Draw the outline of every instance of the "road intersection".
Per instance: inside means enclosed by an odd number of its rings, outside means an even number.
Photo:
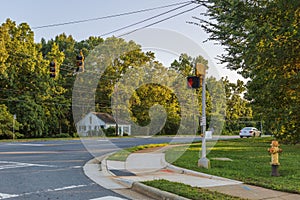
[[[175,138],[170,137],[149,137],[145,138],[114,138],[107,140],[106,138],[100,139],[70,140],[65,140],[25,142],[18,142],[0,143],[0,199],[24,200],[25,199],[35,200],[46,199],[55,199],[98,200],[103,200],[107,199],[114,200],[129,199],[130,194],[121,195],[111,190],[100,186],[91,180],[84,174],[83,167],[87,162],[95,157],[87,149],[86,143],[89,143],[94,148],[98,150],[96,155],[105,155],[111,152],[124,148],[140,145],[158,143],[168,143]],[[182,142],[189,141],[187,138],[176,138],[176,142]]]

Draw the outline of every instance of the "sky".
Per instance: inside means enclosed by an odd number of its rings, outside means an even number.
[[[205,42],[208,38],[208,34],[198,26],[189,24],[186,21],[195,21],[192,17],[202,17],[201,13],[205,12],[205,8],[201,6],[196,8],[197,4],[194,3],[184,6],[189,1],[181,0],[108,0],[74,0],[70,1],[64,0],[46,0],[42,1],[32,0],[2,0],[1,5],[0,20],[2,24],[8,17],[18,24],[25,22],[31,27],[34,32],[36,42],[40,42],[41,38],[49,40],[62,33],[73,36],[74,39],[78,41],[84,40],[91,36],[100,36],[104,38],[114,36],[126,35],[120,37],[129,40],[133,40],[147,50],[151,50],[155,52],[158,60],[167,66],[182,53],[194,54],[188,50],[193,49],[209,61],[210,68],[215,68],[217,72],[213,71],[209,72],[211,76],[218,72],[220,74],[216,77],[228,76],[232,82],[243,78],[235,72],[228,70],[217,61],[217,56],[224,53],[222,46],[217,45],[215,41],[209,41]],[[134,11],[142,11],[134,14],[102,19],[97,19],[105,17]],[[170,5],[177,3],[183,3],[174,6],[148,11],[142,10]],[[74,23],[57,26],[47,26],[49,25],[65,23],[87,20],[81,23]],[[169,11],[165,14],[147,21],[145,20],[163,13]],[[162,47],[160,46],[166,39],[170,42]],[[135,23],[139,23],[134,26],[123,28]],[[128,33],[137,29],[136,32]],[[171,12],[171,9],[178,9]],[[163,20],[169,17],[171,17],[167,20]],[[175,17],[171,16],[178,15]],[[146,26],[150,27],[144,28]]]

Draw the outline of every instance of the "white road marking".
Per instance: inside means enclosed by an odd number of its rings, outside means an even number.
[[[52,165],[45,165],[37,164],[23,163],[19,162],[5,161],[0,161],[0,170],[7,169],[15,168],[28,167],[56,167]]]
[[[50,189],[38,191],[25,193],[18,195],[21,196],[26,196],[34,194],[38,194],[48,192],[53,192],[67,190],[76,188],[85,187],[89,185],[70,185],[72,186],[61,187],[63,188]]]
[[[127,199],[112,196],[106,196],[104,197],[103,197],[91,199],[89,200],[125,200]]]
[[[111,142],[107,139],[100,139],[96,141],[103,142]]]
[[[5,199],[10,198],[17,197],[20,195],[10,194],[0,193],[0,199]]]
[[[82,166],[74,166],[70,167],[72,169],[76,169],[84,167]]]
[[[18,195],[16,194],[10,194],[0,193],[0,200],[2,199],[6,199],[16,197],[29,196],[27,195],[38,194],[48,192],[53,192],[67,190],[76,188],[85,187],[89,185],[70,185],[72,186],[60,187],[62,188],[51,189],[39,191],[24,193]],[[92,186],[94,184],[93,182]]]
[[[47,192],[58,191],[66,190],[71,189],[83,187],[88,186],[86,185],[73,185],[64,187],[60,188],[52,189],[47,190]]]
[[[6,145],[11,145],[20,146],[24,145],[22,146],[47,146],[47,144],[40,144],[36,143],[38,144],[32,143],[6,143]]]

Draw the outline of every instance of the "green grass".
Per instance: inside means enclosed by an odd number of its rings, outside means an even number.
[[[149,144],[147,145],[142,145],[129,148],[124,149],[119,151],[115,153],[114,153],[107,158],[107,160],[122,161],[126,161],[127,157],[132,153],[137,151],[142,150],[149,148],[162,147],[167,145],[169,144]]]
[[[192,187],[188,185],[181,183],[172,182],[165,180],[155,180],[153,181],[147,181],[143,182],[143,184],[163,190],[184,197],[191,199],[198,200],[213,200],[217,199],[228,200],[241,200],[241,198],[237,197],[233,197],[228,195],[216,192],[210,191],[209,190],[196,187]]]
[[[192,144],[183,154],[180,158],[174,161],[173,165],[205,173],[237,180],[239,180],[245,183],[272,189],[296,193],[300,193],[300,167],[299,163],[300,159],[300,145],[282,145],[280,146],[283,150],[279,157],[279,161],[281,164],[279,168],[280,177],[275,177],[271,176],[271,167],[270,163],[271,157],[267,151],[273,138],[251,138],[245,139],[239,139],[223,141],[218,141],[206,157],[210,159],[211,169],[199,168],[197,165],[201,144],[197,143]],[[170,148],[166,153],[166,159],[168,162],[172,161],[177,154],[182,152],[183,147]],[[213,158],[225,158],[223,157],[232,159],[234,161],[229,161],[213,160]]]

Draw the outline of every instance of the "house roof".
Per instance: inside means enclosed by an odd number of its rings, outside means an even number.
[[[107,124],[116,124],[116,122],[114,118],[109,114],[107,113],[93,112],[93,114],[97,116],[100,119]],[[130,123],[123,120],[117,120],[119,124],[129,125]]]
[[[114,124],[116,123],[113,117],[107,113],[98,113],[94,112],[93,114],[94,114],[100,119],[103,121],[108,124]]]

